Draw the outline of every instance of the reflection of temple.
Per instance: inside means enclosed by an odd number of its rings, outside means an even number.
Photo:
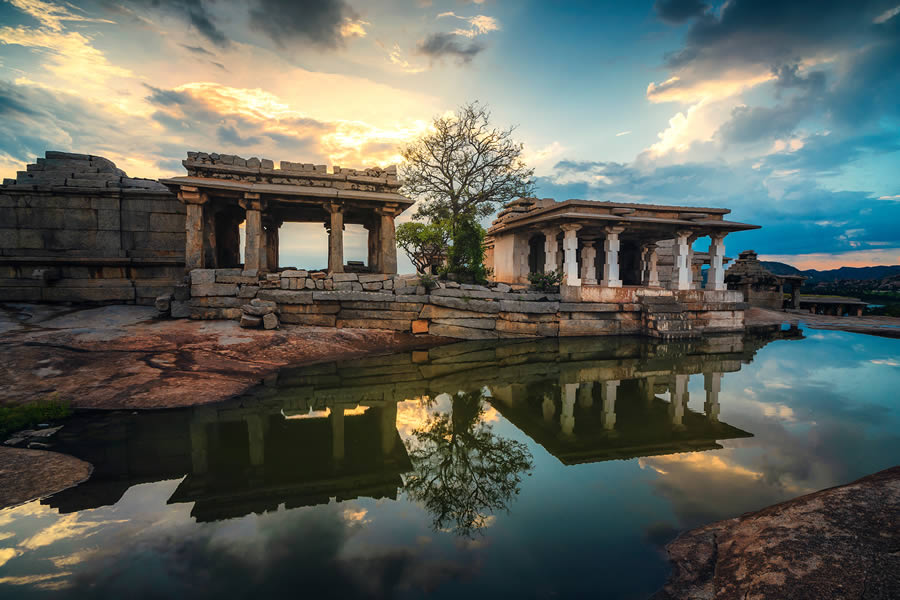
[[[283,416],[285,402],[245,398],[219,405],[133,415],[120,414],[76,420],[61,431],[58,450],[92,462],[95,471],[88,482],[44,500],[64,513],[116,503],[130,486],[140,483],[185,477],[169,502],[195,502],[192,514],[201,522],[276,509],[281,503],[290,508],[358,497],[395,498],[402,481],[400,474],[410,469],[409,459],[395,427],[397,403],[363,406],[335,402],[315,412],[295,401],[288,404],[294,414]]]
[[[412,464],[397,429],[398,402],[416,398],[487,390],[495,409],[565,464],[714,448],[717,440],[750,435],[718,420],[722,374],[739,370],[771,337],[716,336],[690,342],[662,344],[639,338],[552,338],[498,344],[494,341],[458,343],[422,351],[283,370],[275,384],[262,386],[235,400],[216,405],[138,414],[117,413],[73,419],[60,433],[54,450],[74,455],[95,465],[90,481],[43,501],[64,513],[116,503],[129,487],[140,483],[185,477],[169,502],[195,502],[192,513],[199,520],[220,519],[285,507],[304,506],[357,497],[394,498]],[[705,389],[703,415],[688,409],[688,377],[703,374]],[[796,332],[785,332],[777,337],[793,337]]]

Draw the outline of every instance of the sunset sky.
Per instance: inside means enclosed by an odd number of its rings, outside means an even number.
[[[0,172],[8,178],[49,148],[104,155],[133,176],[154,177],[185,174],[180,162],[188,149],[353,167],[396,162],[400,145],[425,130],[431,118],[472,99],[489,104],[497,125],[516,125],[541,196],[728,207],[733,219],[763,225],[763,230],[735,234],[725,239],[729,257],[746,248],[805,269],[900,263],[900,1],[670,0],[619,2],[408,0],[248,0],[0,0]],[[309,240],[282,237],[282,245],[302,259]]]

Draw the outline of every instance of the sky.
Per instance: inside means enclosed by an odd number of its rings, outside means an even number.
[[[137,178],[183,175],[182,159],[193,150],[358,168],[399,162],[399,147],[427,130],[430,120],[474,99],[487,104],[498,127],[515,126],[527,163],[535,168],[538,196],[731,208],[731,219],[764,226],[761,230],[732,234],[725,239],[729,257],[751,247],[765,259],[784,261],[804,269],[900,263],[900,0],[773,0],[588,2],[541,0],[74,0],[0,0],[0,174],[9,177],[49,149],[103,155]],[[281,250],[299,260],[323,261],[323,228],[285,225]],[[347,232],[347,259],[365,259],[363,232]]]

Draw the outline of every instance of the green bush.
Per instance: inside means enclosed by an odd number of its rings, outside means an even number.
[[[541,273],[535,272],[528,275],[529,281],[534,288],[541,291],[549,291],[554,289],[559,286],[562,280],[562,274],[559,272],[554,270],[547,273]]]
[[[23,429],[27,429],[45,421],[61,419],[72,415],[72,410],[69,401],[59,401],[58,394],[54,394],[45,399],[25,404],[0,406],[0,437]]]
[[[484,237],[486,232],[482,226],[473,219],[467,217],[456,224],[452,239],[452,245],[449,250],[447,265],[442,271],[442,275],[453,275],[458,281],[478,283],[486,283],[490,273],[484,264]]]

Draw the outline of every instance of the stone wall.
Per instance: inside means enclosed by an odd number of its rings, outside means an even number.
[[[170,292],[183,277],[185,240],[184,207],[165,187],[153,180],[130,178],[107,159],[97,156],[48,151],[45,156],[18,173],[16,179],[5,179],[0,190],[0,301],[107,302],[151,304],[157,296]]]
[[[440,282],[437,288],[427,289],[417,276],[310,272],[295,269],[265,275],[237,269],[199,269],[191,271],[190,284],[177,287],[174,295],[159,298],[158,309],[174,317],[200,319],[234,319],[249,327],[277,327],[281,323],[313,326],[385,329],[466,339],[561,337],[608,335],[647,335],[657,337],[695,337],[704,333],[743,331],[743,307],[737,293],[694,290],[680,292],[658,289],[637,288],[563,287],[562,294],[534,291],[523,285],[492,284],[487,286]],[[580,297],[597,289],[596,298]]]

